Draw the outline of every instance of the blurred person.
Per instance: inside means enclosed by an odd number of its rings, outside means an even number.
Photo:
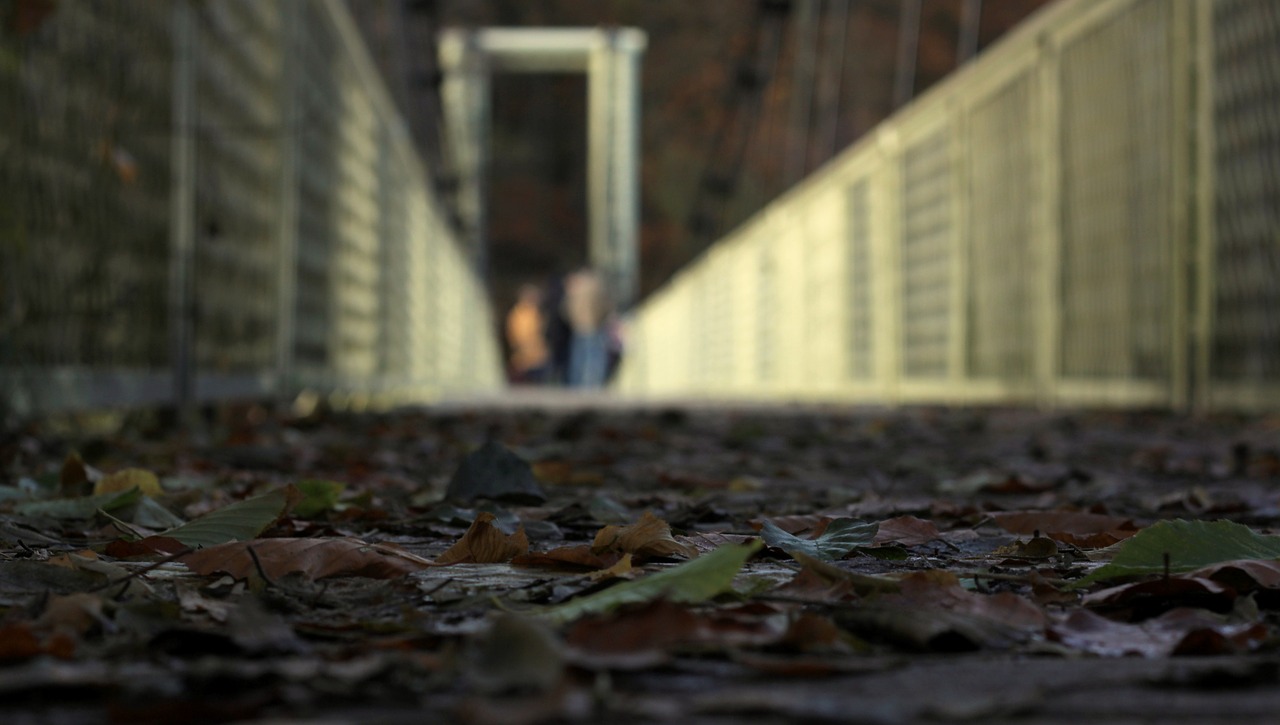
[[[544,338],[548,349],[549,356],[546,368],[545,381],[553,385],[565,385],[567,382],[572,331],[564,314],[564,302],[565,274],[558,272],[549,278],[544,288],[541,305]]]
[[[604,384],[608,371],[609,344],[607,324],[612,312],[607,290],[599,273],[589,268],[583,268],[569,275],[565,281],[563,311],[572,332],[569,354],[568,383],[571,387],[599,387]]]
[[[508,313],[506,320],[506,333],[511,352],[509,362],[509,378],[512,383],[536,384],[544,381],[548,361],[548,350],[543,334],[543,321],[540,306],[542,295],[536,284],[523,284],[519,290],[517,300]]]

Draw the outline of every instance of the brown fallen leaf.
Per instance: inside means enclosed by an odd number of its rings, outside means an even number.
[[[72,498],[87,495],[92,489],[95,483],[103,477],[103,473],[86,464],[82,459],[78,452],[72,450],[64,461],[59,474],[59,491],[62,496]]]
[[[618,551],[640,556],[694,558],[698,551],[693,547],[674,539],[668,524],[655,516],[652,512],[646,511],[637,523],[622,527],[609,524],[598,531],[591,548],[592,552],[597,554],[609,551]]]
[[[1184,576],[1208,578],[1227,585],[1242,593],[1257,589],[1280,589],[1280,561],[1270,560],[1235,560],[1215,564],[1189,573]]]
[[[1076,610],[1052,623],[1047,629],[1047,638],[1071,648],[1097,655],[1116,657],[1126,656],[1161,657],[1177,654],[1217,654],[1247,652],[1259,648],[1269,634],[1262,622],[1229,623],[1224,617],[1199,609],[1179,608],[1137,624],[1131,624],[1113,621],[1088,610]]]
[[[909,573],[899,581],[900,592],[879,595],[838,615],[837,622],[853,630],[895,640],[919,649],[952,651],[985,648],[1006,648],[1039,635],[1044,630],[1045,614],[1034,603],[1010,592],[987,595],[977,594],[964,589],[955,575],[940,569]]]
[[[1128,583],[1089,593],[1082,598],[1081,603],[1092,608],[1111,610],[1124,609],[1132,612],[1128,619],[1147,619],[1156,614],[1179,607],[1200,607],[1220,611],[1229,609],[1238,596],[1234,589],[1211,579],[1192,575],[1180,575],[1154,580]]]
[[[625,607],[608,615],[582,618],[572,626],[566,636],[573,662],[589,668],[612,668],[625,669],[651,666],[663,660],[673,651],[689,647],[735,647],[773,645],[782,640],[788,632],[785,621],[774,608],[752,606],[709,611],[697,610],[662,598],[640,605]]]
[[[1015,534],[1031,534],[1037,531],[1048,532],[1068,532],[1074,534],[1088,534],[1101,533],[1121,529],[1136,529],[1131,519],[1088,512],[1056,510],[1057,511],[1016,511],[994,512],[987,514],[991,519],[1005,530]]]
[[[174,555],[191,549],[179,541],[170,537],[152,535],[133,541],[118,539],[107,544],[103,551],[110,556],[123,559],[134,557],[152,557],[158,554],[165,555]]]
[[[498,563],[510,561],[516,556],[527,553],[529,548],[528,539],[521,524],[513,534],[508,535],[492,524],[496,517],[491,512],[480,512],[467,531],[457,542],[437,558],[435,564],[446,565],[460,563]]]
[[[617,563],[621,556],[616,552],[593,553],[588,545],[560,546],[545,552],[531,552],[518,555],[512,558],[510,563],[515,566],[558,568],[565,568],[581,570],[604,570]]]
[[[881,546],[886,544],[895,543],[907,546],[913,546],[923,544],[938,539],[941,534],[933,522],[921,519],[914,516],[906,515],[885,520],[880,522],[877,532],[872,542],[873,546]]]
[[[987,514],[995,523],[1011,533],[1023,535],[1043,532],[1045,537],[1064,543],[1082,548],[1102,548],[1116,543],[1137,533],[1141,529],[1130,519],[1091,512],[1059,511],[1022,511],[994,512]]]
[[[275,538],[229,542],[205,548],[178,558],[192,571],[201,575],[223,572],[237,579],[244,579],[259,569],[254,560],[255,555],[262,571],[268,578],[274,579],[297,572],[313,580],[336,576],[359,576],[371,578],[393,578],[432,566],[433,562],[388,545],[367,543],[353,538]]]

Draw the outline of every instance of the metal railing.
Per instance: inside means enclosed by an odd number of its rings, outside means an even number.
[[[63,3],[34,27],[0,29],[0,338],[0,408],[22,415],[70,409],[291,394],[303,388],[359,395],[422,396],[501,385],[501,366],[488,303],[431,191],[421,161],[343,6],[339,1],[177,0],[169,4],[111,0],[93,3]]]
[[[634,315],[619,388],[630,393],[731,395],[881,402],[964,402],[1154,406],[1205,409],[1280,409],[1280,5],[1269,0],[1065,0],[1048,7],[982,57],[905,109],[727,237],[650,298]]]

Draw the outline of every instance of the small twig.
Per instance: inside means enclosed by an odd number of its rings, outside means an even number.
[[[132,572],[121,578],[116,580],[109,580],[105,583],[96,587],[91,588],[85,591],[92,592],[104,590],[120,584],[126,584],[133,579],[140,577],[158,568],[194,551],[191,547],[187,547],[177,552],[168,555],[153,563],[139,570]]]
[[[449,577],[443,579],[434,587],[429,590],[422,592],[422,595],[429,598],[433,594],[442,589],[453,581],[453,577]]]
[[[255,549],[251,546],[247,546],[246,550],[254,564],[257,571],[263,580],[269,585],[274,588],[279,588],[279,586],[266,572]]]

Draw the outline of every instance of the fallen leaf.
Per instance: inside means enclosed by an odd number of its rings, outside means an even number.
[[[178,558],[193,572],[205,576],[219,571],[238,579],[244,579],[257,572],[259,564],[267,577],[275,579],[297,572],[312,580],[338,576],[359,576],[371,578],[393,578],[432,566],[431,561],[384,544],[371,544],[352,538],[274,538],[248,541],[237,541],[211,546]]]
[[[878,523],[863,523],[851,518],[841,518],[830,521],[821,535],[814,539],[802,539],[786,532],[766,520],[762,525],[761,536],[765,543],[773,547],[782,549],[789,553],[800,552],[810,557],[826,561],[831,561],[842,558],[858,547],[870,545],[878,531]]]
[[[805,567],[801,573],[810,572],[819,579],[831,583],[846,583],[852,591],[862,595],[878,592],[898,591],[900,587],[897,579],[864,574],[847,570],[826,561],[809,556],[797,550],[790,555]]]
[[[1011,592],[983,595],[964,590],[955,575],[944,571],[932,570],[908,574],[899,581],[899,591],[880,595],[839,613],[836,622],[859,633],[898,641],[918,649],[941,651],[963,651],[984,648],[1003,649],[1026,641],[1042,632],[1045,624],[1044,614],[1035,604]]]
[[[528,540],[522,525],[512,534],[508,535],[493,525],[494,515],[488,512],[481,512],[462,537],[436,559],[436,565],[447,565],[461,563],[497,563],[510,561],[514,557],[528,552]]]
[[[987,514],[997,525],[1011,533],[1023,535],[1044,532],[1048,536],[1055,538],[1051,532],[1060,532],[1076,535],[1105,533],[1120,530],[1136,531],[1137,527],[1131,519],[1087,512],[1073,511],[1006,511]]]
[[[77,451],[71,451],[64,461],[59,473],[59,493],[64,497],[72,498],[84,496],[92,490],[93,484],[103,477],[102,472],[95,469],[84,462]]]
[[[85,497],[26,502],[15,507],[15,513],[26,516],[43,516],[59,519],[90,519],[100,510],[112,511],[135,503],[144,496],[140,489],[133,488],[126,491]]]
[[[624,527],[608,525],[600,529],[595,538],[591,548],[592,552],[597,554],[609,551],[619,551],[639,556],[692,558],[697,555],[697,550],[691,546],[677,541],[673,538],[668,524],[655,516],[652,512],[646,511],[639,521]]]
[[[611,578],[629,578],[634,571],[632,564],[632,555],[628,553],[622,555],[616,563],[607,568],[592,572],[587,577],[593,581],[598,581]]]
[[[1041,535],[1037,532],[1032,538],[1025,542],[1018,540],[1006,545],[998,547],[991,552],[992,556],[1019,559],[1046,559],[1058,555],[1059,551],[1057,543],[1052,539]]]
[[[261,495],[231,504],[211,512],[184,525],[162,532],[162,536],[173,538],[191,547],[207,547],[230,541],[253,539],[286,514],[299,499],[300,495],[295,486],[289,485]]]
[[[1134,613],[1124,618],[1132,620],[1147,619],[1162,612],[1179,607],[1192,607],[1223,611],[1229,610],[1238,593],[1230,587],[1207,578],[1195,576],[1171,576],[1167,578],[1124,584],[1089,593],[1081,599],[1081,603],[1090,607],[1111,610],[1123,608]]]
[[[136,557],[150,557],[157,554],[170,555],[186,551],[190,548],[176,539],[164,536],[148,536],[138,540],[128,541],[120,539],[108,543],[104,550],[107,555],[118,558],[125,559]]]
[[[103,477],[96,482],[93,487],[93,495],[97,496],[128,491],[136,487],[145,495],[153,497],[162,495],[163,491],[156,475],[152,472],[144,469],[134,468],[126,468]]]
[[[593,553],[588,545],[574,545],[554,548],[546,552],[531,552],[514,556],[510,563],[515,566],[562,568],[593,570],[605,569],[617,563],[621,557],[615,552]]]
[[[1097,655],[1115,657],[1127,656],[1162,657],[1174,654],[1215,654],[1245,652],[1256,649],[1267,639],[1267,628],[1260,622],[1229,623],[1226,618],[1203,610],[1182,608],[1172,610],[1158,617],[1134,624],[1113,621],[1088,610],[1076,610],[1052,623],[1047,629],[1048,638],[1071,648]]]
[[[1255,560],[1245,559],[1217,563],[1191,572],[1187,575],[1193,577],[1204,577],[1227,585],[1241,592],[1246,592],[1255,589],[1280,589],[1280,561],[1270,560]]]
[[[1224,520],[1212,522],[1175,520],[1158,522],[1117,545],[1110,562],[1072,584],[1076,587],[1086,586],[1098,581],[1120,577],[1189,571],[1219,563],[1243,559],[1257,559],[1270,560],[1280,558],[1280,537],[1259,535],[1247,526]]]
[[[651,667],[668,659],[673,647],[693,640],[700,624],[697,615],[687,607],[661,598],[606,615],[585,617],[575,622],[566,634],[565,640],[570,649],[571,659],[577,664],[596,669],[634,669]]]
[[[464,502],[468,502],[481,498],[527,504],[539,504],[547,500],[529,464],[496,441],[491,440],[465,458],[450,480],[445,494],[446,499]]]
[[[763,544],[757,539],[748,544],[740,546],[727,546],[660,572],[541,610],[537,615],[551,621],[565,623],[586,615],[610,611],[624,604],[648,601],[660,597],[676,602],[694,603],[703,601],[729,589],[734,578],[746,560],[762,548]]]
[[[877,531],[872,541],[872,546],[880,546],[891,543],[896,543],[906,546],[914,546],[930,542],[940,538],[941,534],[933,522],[921,519],[914,516],[904,515],[879,522]]]
[[[300,499],[293,509],[293,515],[304,518],[310,518],[333,508],[346,488],[346,484],[336,481],[316,479],[305,479],[299,481],[295,484],[300,494]]]
[[[664,598],[620,609],[604,616],[586,617],[575,622],[566,634],[566,643],[570,646],[574,663],[596,668],[623,669],[654,665],[666,659],[671,652],[689,647],[717,648],[772,645],[783,641],[788,632],[787,618],[771,608],[760,611],[741,609],[698,611]]]
[[[1130,519],[1088,512],[1072,511],[1013,511],[1009,512],[993,512],[988,515],[992,520],[1007,531],[1023,535],[1041,532],[1048,538],[1080,548],[1091,549],[1106,547],[1133,536],[1140,528]]]

